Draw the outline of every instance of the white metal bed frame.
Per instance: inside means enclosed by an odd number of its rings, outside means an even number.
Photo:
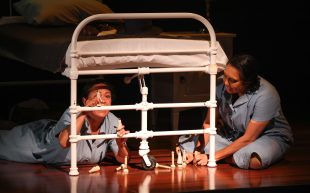
[[[134,133],[130,133],[122,137],[125,138],[140,138],[139,154],[143,159],[146,165],[149,166],[152,164],[148,154],[150,151],[147,140],[149,137],[158,136],[165,136],[191,134],[199,134],[210,133],[210,147],[209,158],[207,166],[210,167],[216,167],[215,152],[215,139],[216,129],[215,125],[216,91],[216,76],[218,69],[216,62],[216,56],[217,52],[216,43],[216,38],[214,30],[211,24],[206,19],[199,15],[191,13],[116,13],[112,14],[100,14],[91,16],[83,20],[76,28],[72,36],[70,57],[72,61],[71,66],[66,76],[70,77],[71,85],[71,99],[70,103],[71,123],[71,133],[70,137],[71,149],[71,165],[69,175],[79,175],[77,164],[77,142],[81,140],[94,139],[106,139],[119,138],[116,134],[93,135],[85,136],[76,135],[76,123],[77,113],[82,111],[103,110],[137,110],[141,111],[141,130]],[[97,20],[124,19],[180,19],[194,19],[199,21],[208,29],[210,36],[210,65],[202,67],[190,67],[154,68],[144,67],[133,69],[90,70],[82,70],[80,72],[76,66],[78,57],[83,56],[98,55],[98,53],[78,53],[77,48],[77,40],[82,28],[92,21]],[[77,80],[79,75],[97,75],[99,74],[138,74],[140,86],[140,92],[142,96],[142,100],[140,103],[131,105],[116,105],[96,107],[86,107],[78,106],[77,101]],[[162,103],[154,104],[147,101],[148,92],[148,88],[145,84],[143,77],[144,75],[152,73],[187,72],[196,72],[198,71],[208,73],[210,74],[210,100],[204,102],[184,103]],[[179,108],[181,107],[208,107],[210,110],[210,128],[195,130],[163,131],[158,132],[148,131],[147,128],[147,111],[156,108]],[[207,54],[205,50],[201,50],[201,53]],[[125,54],[133,54],[132,52],[130,53],[122,53]],[[140,54],[150,54],[148,53],[137,53]],[[159,49],[158,53],[162,53]],[[171,54],[167,52],[164,54]]]

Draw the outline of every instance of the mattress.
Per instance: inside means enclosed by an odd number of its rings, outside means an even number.
[[[87,70],[110,69],[128,68],[147,67],[197,67],[208,66],[210,63],[210,42],[205,40],[176,39],[158,38],[121,38],[119,39],[105,39],[101,40],[79,41],[76,43],[77,59],[76,66],[78,70]],[[216,62],[221,69],[225,67],[227,60],[227,56],[218,42],[216,42],[216,51],[217,49]],[[72,64],[72,60],[70,52],[71,50],[71,45],[67,48],[66,57],[67,70],[71,68]]]

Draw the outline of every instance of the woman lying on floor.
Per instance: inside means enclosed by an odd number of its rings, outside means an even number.
[[[61,164],[69,164],[71,159],[69,138],[70,134],[70,128],[71,121],[69,107],[58,121],[43,119],[17,126],[10,130],[0,130],[0,159],[8,160],[12,161],[30,163]],[[114,153],[116,160],[123,164],[126,156],[130,156],[126,144],[127,138],[121,138],[111,139],[82,140],[77,143],[77,160],[78,164],[83,164],[98,163],[102,161],[109,147]],[[119,125],[119,119],[113,114],[107,110],[94,111],[85,111],[78,114],[77,119],[77,134],[84,135],[113,134],[117,133],[120,137],[130,132],[125,130],[123,125]],[[112,101],[112,87],[107,83],[99,79],[95,79],[86,85],[83,90],[81,101],[84,106],[111,105]]]

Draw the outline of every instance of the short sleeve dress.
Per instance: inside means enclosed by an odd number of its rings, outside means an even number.
[[[241,96],[233,103],[232,96],[225,91],[225,87],[222,81],[217,87],[216,94],[219,113],[224,124],[224,128],[218,128],[215,138],[215,147],[217,151],[227,146],[244,134],[250,120],[261,121],[271,121],[269,123],[257,140],[242,148],[233,154],[234,160],[238,167],[248,169],[251,155],[255,152],[261,159],[263,168],[265,168],[278,161],[283,158],[288,149],[291,147],[294,141],[292,131],[290,126],[282,111],[280,100],[277,90],[267,81],[264,78],[260,77],[260,86],[258,90],[250,94],[245,94]],[[192,151],[198,138],[195,137],[182,144],[182,147],[188,151]],[[207,154],[210,151],[208,143],[204,149]],[[185,141],[185,139],[181,139],[178,141]]]
[[[59,143],[58,138],[59,133],[71,123],[69,108],[63,114],[59,121],[44,119],[17,126],[9,130],[0,130],[0,159],[10,160],[18,162],[33,163],[60,164],[69,164],[71,159],[70,148],[62,148]],[[118,151],[118,147],[115,139],[98,139],[94,140],[82,140],[77,143],[77,161],[79,164],[98,163],[105,157],[108,147],[116,154]],[[105,118],[100,128],[99,134],[115,134],[119,119],[112,113],[110,112]],[[90,129],[87,118],[81,130],[81,135],[90,135]]]

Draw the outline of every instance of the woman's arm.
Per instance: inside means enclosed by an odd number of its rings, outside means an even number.
[[[116,139],[116,143],[118,147],[118,151],[115,155],[116,160],[120,163],[124,163],[125,161],[125,156],[127,156],[127,160],[129,161],[130,160],[128,148],[126,144],[127,138],[123,138],[121,137],[129,133],[129,131],[126,131],[124,125],[123,125],[120,123],[119,127],[117,129],[117,135],[120,137]]]
[[[116,155],[115,156],[116,160],[120,163],[124,163],[125,161],[125,156],[127,156],[127,159],[129,162],[130,158],[128,148],[125,142],[123,143],[117,143],[119,151],[118,149],[118,151]]]
[[[58,138],[59,142],[61,147],[65,148],[70,146],[69,137],[71,133],[71,125],[69,125],[61,131]],[[76,133],[79,134],[80,134],[81,129],[89,112],[87,111],[83,111],[77,116],[76,125]],[[88,107],[92,107],[97,105],[98,100],[97,98],[93,99],[89,99],[83,98],[83,102],[84,106]]]
[[[234,153],[243,147],[256,140],[260,135],[263,131],[265,127],[269,124],[269,121],[260,121],[250,120],[250,121],[247,128],[245,132],[242,136],[226,147],[220,150],[215,153],[215,160],[221,160],[230,157]],[[195,162],[199,165],[206,165],[208,161],[208,159],[207,155],[203,154],[196,154],[195,157]],[[209,141],[209,135],[205,133],[204,137],[206,145]],[[203,125],[208,127],[208,119],[206,119]]]
[[[250,121],[245,132],[242,136],[226,147],[216,152],[215,158],[216,160],[220,160],[226,158],[230,156],[237,151],[243,147],[256,140],[260,135],[263,131],[266,126],[268,125],[269,121],[260,121],[250,120]]]
[[[61,131],[58,137],[59,142],[61,147],[65,148],[70,146],[69,138],[71,131],[71,125],[68,125],[66,128]],[[84,123],[86,118],[86,114],[82,112],[77,118],[76,125],[77,130],[77,134],[80,134],[80,131]]]

